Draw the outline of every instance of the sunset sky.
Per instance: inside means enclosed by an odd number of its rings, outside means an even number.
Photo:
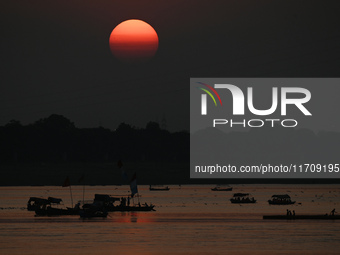
[[[14,118],[26,125],[54,113],[63,115],[73,121],[77,127],[94,127],[103,126],[114,130],[120,122],[124,122],[139,127],[144,127],[148,121],[166,119],[168,129],[172,131],[189,130],[189,85],[190,77],[339,77],[340,55],[339,43],[340,39],[337,1],[312,1],[160,1],[38,1],[3,1],[0,8],[1,32],[0,125],[4,125]],[[127,19],[140,19],[150,24],[157,32],[159,39],[159,47],[157,53],[149,62],[138,65],[124,64],[112,55],[109,44],[109,37],[115,26]]]

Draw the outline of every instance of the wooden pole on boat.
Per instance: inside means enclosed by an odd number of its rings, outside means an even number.
[[[72,192],[71,185],[68,187],[70,187],[70,191],[71,197],[72,209],[73,207],[73,201]]]
[[[80,183],[83,182],[85,178],[85,174],[82,174],[83,175],[79,178],[78,182]],[[84,199],[85,187],[85,183],[83,183],[83,205],[84,203]]]
[[[63,185],[61,186],[64,187],[68,187],[69,185],[70,189],[71,199],[72,207],[73,209],[73,200],[71,186],[69,177],[67,175],[67,178],[65,180]]]
[[[84,203],[84,197],[85,189],[85,185],[83,185],[83,205]]]

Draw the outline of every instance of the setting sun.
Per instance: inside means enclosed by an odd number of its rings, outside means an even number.
[[[114,28],[110,36],[109,42],[111,51],[115,57],[125,62],[131,63],[142,62],[154,56],[158,48],[158,37],[156,31],[147,23],[141,20],[131,19],[133,20],[128,20],[121,23]]]

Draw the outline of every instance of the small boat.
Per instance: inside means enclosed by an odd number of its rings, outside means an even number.
[[[271,200],[268,200],[268,203],[271,205],[286,205],[295,204],[295,201],[291,201],[291,199],[289,195],[287,194],[283,194],[285,195],[273,195]]]
[[[244,203],[256,203],[256,201],[253,196],[252,198],[249,194],[250,193],[235,193],[231,199],[230,198],[231,203],[241,204]]]
[[[340,219],[340,215],[331,215],[326,214],[322,215],[267,215],[263,216],[263,219],[276,220],[294,220],[298,219],[315,220],[338,220]]]
[[[231,187],[225,186],[227,187],[221,186],[217,186],[213,188],[210,189],[213,191],[232,191],[233,188]]]
[[[159,185],[150,185],[149,188],[150,191],[167,191],[171,189],[167,186],[163,187],[165,186]]]

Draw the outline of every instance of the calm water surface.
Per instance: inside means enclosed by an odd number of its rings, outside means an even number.
[[[71,206],[70,189],[53,186],[37,187],[0,187],[0,254],[340,254],[340,221],[304,220],[281,220],[268,221],[261,219],[264,214],[285,214],[286,209],[295,210],[296,214],[326,214],[334,208],[340,213],[340,185],[234,185],[233,192],[215,192],[210,190],[211,185],[186,185],[184,186],[170,186],[170,191],[149,191],[147,186],[139,186],[140,202],[152,203],[156,205],[156,212],[111,212],[106,219],[83,220],[76,216],[44,217],[34,217],[34,213],[26,210],[26,204],[30,196],[45,197],[51,196],[63,199],[65,206]],[[85,186],[85,200],[93,199],[95,193],[121,196],[129,194],[129,186]],[[235,191],[250,193],[259,201],[255,204],[242,205],[230,204],[229,199]],[[267,201],[274,194],[288,194],[298,202],[294,205],[275,206],[268,205]],[[83,186],[72,186],[73,201],[81,200],[83,196]]]

